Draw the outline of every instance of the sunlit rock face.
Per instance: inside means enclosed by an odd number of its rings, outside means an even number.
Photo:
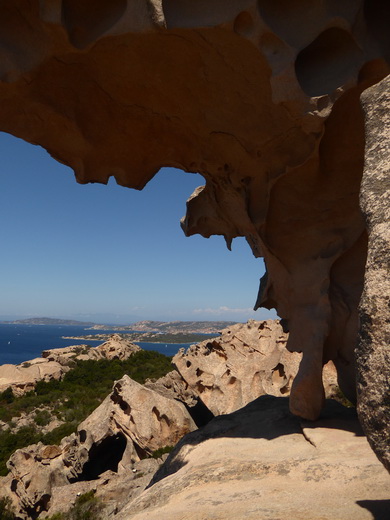
[[[308,419],[317,418],[323,403],[322,366],[331,358],[337,366],[341,388],[352,399],[355,391],[353,352],[358,330],[357,308],[362,289],[367,246],[365,227],[358,201],[364,158],[364,126],[359,94],[388,75],[389,41],[386,18],[387,2],[378,0],[340,2],[335,0],[137,0],[83,0],[3,0],[0,5],[0,129],[46,148],[53,157],[73,168],[78,182],[106,182],[111,175],[123,186],[141,189],[163,165],[201,173],[207,182],[193,194],[182,226],[186,234],[225,235],[228,245],[235,236],[245,236],[255,256],[264,256],[268,274],[262,281],[256,306],[275,307],[290,331],[288,350],[303,352],[303,359],[291,392],[291,411]]]

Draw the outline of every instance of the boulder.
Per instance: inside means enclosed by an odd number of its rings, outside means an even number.
[[[15,366],[11,364],[0,365],[0,393],[10,387],[17,397],[34,389],[37,382],[41,380],[45,381],[56,380],[60,380],[69,369],[69,367],[56,361],[52,361],[42,358],[36,358]]]
[[[328,401],[320,419],[314,422],[303,421],[289,414],[287,398],[263,396],[236,412],[215,418],[206,427],[189,434],[180,441],[165,463],[157,472],[148,488],[137,497],[126,504],[115,518],[119,520],[190,520],[229,520],[246,519],[251,520],[285,518],[297,520],[371,520],[374,514],[376,520],[388,519],[389,489],[388,474],[370,449],[363,435],[354,410],[347,410],[334,401]]]
[[[113,472],[118,475],[125,475],[137,468],[141,460],[151,456],[155,450],[175,445],[185,434],[197,428],[183,404],[175,400],[164,397],[125,376],[115,384],[112,392],[90,416],[78,426],[77,433],[63,439],[59,446],[45,446],[41,443],[17,450],[6,463],[10,473],[2,481],[2,494],[10,497],[20,517],[26,519],[35,518],[44,511],[49,511],[53,487],[60,487],[80,481],[94,480],[107,471]],[[116,485],[124,485],[115,478]]]
[[[181,349],[173,359],[173,363],[185,382],[215,416],[232,412],[242,407],[262,395],[286,396],[290,394],[292,382],[298,371],[302,355],[295,352],[291,353],[285,349],[289,334],[284,332],[279,320],[256,321],[251,320],[244,324],[238,323],[221,331],[220,337],[204,341],[185,350]],[[329,364],[325,368],[323,377],[328,396],[334,394],[337,384],[335,367]]]
[[[38,381],[60,380],[71,368],[73,360],[95,360],[106,359],[110,360],[114,359],[125,360],[135,353],[142,350],[139,346],[134,344],[117,334],[113,334],[110,339],[96,347],[91,347],[88,345],[77,345],[61,348],[43,350],[41,358],[36,358],[17,365],[8,364],[4,365],[0,365],[0,393],[10,387],[15,395],[18,396],[33,390]]]
[[[380,83],[364,92],[361,103],[365,114],[366,140],[365,166],[362,180],[360,201],[366,220],[369,238],[369,251],[366,268],[364,289],[360,309],[361,328],[358,346],[356,350],[358,374],[357,378],[359,399],[358,404],[359,416],[370,443],[379,458],[390,472],[390,304],[390,259],[389,255],[390,235],[390,75]]]
[[[91,359],[93,360],[106,359],[111,360],[113,359],[126,360],[134,353],[142,350],[139,346],[122,337],[118,334],[113,334],[107,341],[95,347],[92,347],[88,345],[76,345],[68,347],[52,349],[46,350],[42,352],[42,357],[52,361],[56,361],[61,363],[65,363],[72,359],[85,360]]]
[[[151,455],[153,451],[166,446],[173,446],[187,433],[197,428],[183,404],[173,399],[167,398],[137,383],[125,375],[121,380],[115,383],[112,392],[90,416],[78,426],[78,434],[80,445],[90,453],[92,449],[103,449],[103,443],[112,437],[125,440],[119,463],[119,470],[124,465],[130,464]],[[113,459],[114,446],[110,454],[107,445],[104,449],[108,456]]]

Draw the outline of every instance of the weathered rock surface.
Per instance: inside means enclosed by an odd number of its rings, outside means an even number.
[[[285,518],[297,520],[377,520],[386,520],[388,516],[390,482],[387,472],[375,457],[362,433],[354,411],[347,410],[337,403],[329,401],[319,420],[315,422],[302,421],[288,413],[288,399],[263,396],[235,413],[214,418],[207,426],[183,438],[153,479],[153,485],[128,504],[115,518],[122,520],[227,520],[247,519],[251,520]]]
[[[50,349],[42,352],[42,358],[37,358],[25,362],[19,365],[5,364],[7,365],[0,365],[0,392],[5,390],[10,387],[15,395],[19,396],[34,389],[37,382],[41,380],[45,381],[49,381],[53,379],[60,380],[71,368],[71,362],[75,360],[93,360],[106,359],[110,360],[115,359],[126,360],[134,353],[143,349],[117,334],[113,334],[109,340],[96,347],[91,347],[87,345],[76,345],[63,348]]]
[[[69,367],[56,361],[52,361],[42,358],[35,358],[19,365],[14,365],[10,364],[0,365],[0,393],[10,387],[15,395],[19,396],[34,389],[37,382],[41,380],[48,381],[53,380],[60,380],[69,369]]]
[[[181,349],[173,359],[173,363],[185,382],[215,416],[232,412],[240,408],[264,394],[278,396],[289,395],[293,379],[297,374],[302,355],[295,352],[291,353],[285,349],[289,334],[283,332],[282,326],[278,320],[257,321],[251,320],[244,324],[236,324],[221,331],[221,336],[192,346],[188,350]],[[324,382],[328,397],[334,394],[337,383],[335,367],[329,364],[324,367]]]
[[[381,0],[352,0],[344,3],[331,0],[245,0],[208,2],[160,0],[79,2],[75,0],[30,1],[2,0],[0,8],[0,129],[44,147],[54,158],[74,168],[78,182],[107,182],[111,175],[123,186],[141,189],[163,165],[203,174],[206,182],[189,200],[183,226],[186,234],[225,235],[228,245],[235,236],[245,236],[255,256],[264,256],[268,272],[262,281],[256,306],[275,307],[290,329],[288,349],[304,354],[291,389],[290,408],[296,414],[313,420],[318,416],[324,401],[321,366],[331,359],[337,367],[341,389],[354,400],[355,386],[354,350],[358,329],[358,304],[362,290],[367,248],[366,228],[358,202],[364,155],[364,124],[359,95],[389,74],[390,45],[387,17],[388,3]],[[373,316],[368,315],[376,328],[384,325]]]
[[[360,309],[361,328],[359,345],[357,351],[359,414],[362,424],[372,446],[380,459],[390,472],[390,257],[389,253],[390,247],[390,75],[385,80],[365,91],[362,97],[363,108],[365,113],[366,143],[365,165],[361,189],[361,206],[366,218],[369,240],[369,251],[366,268],[364,289]]]
[[[2,479],[3,494],[10,496],[21,518],[36,518],[40,513],[49,509],[53,487],[60,487],[76,481],[94,480],[107,471],[113,471],[119,475],[124,475],[131,471],[141,459],[151,455],[157,449],[174,445],[187,433],[197,428],[183,404],[175,400],[164,397],[125,376],[114,384],[113,391],[89,417],[79,425],[77,433],[63,439],[60,446],[45,446],[41,443],[17,450],[11,457],[7,464],[10,474]]]
[[[45,518],[55,512],[67,512],[74,504],[78,495],[85,493],[92,490],[101,501],[102,514],[103,518],[109,518],[113,517],[121,505],[138,496],[148,485],[153,475],[166,458],[166,454],[160,459],[148,458],[135,463],[131,469],[124,473],[119,474],[109,470],[105,472],[96,479],[87,481],[80,481],[64,486],[52,486],[51,493],[50,510],[39,517]]]
[[[155,381],[149,380],[145,382],[144,386],[168,398],[177,399],[189,406],[192,407],[196,405],[198,398],[197,394],[189,384],[176,370],[173,370]]]
[[[126,360],[134,353],[142,350],[139,346],[131,342],[117,334],[112,334],[108,340],[101,344],[95,347],[91,347],[87,345],[78,345],[62,348],[50,349],[42,352],[42,357],[50,360],[51,361],[57,361],[63,363],[71,359],[86,360],[91,359],[95,360],[104,359],[112,360],[113,359]]]

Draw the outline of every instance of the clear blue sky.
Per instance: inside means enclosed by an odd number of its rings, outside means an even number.
[[[80,185],[75,182],[72,170],[56,162],[42,148],[28,144],[7,134],[0,133],[1,167],[2,185],[0,199],[1,224],[0,233],[2,252],[0,259],[0,319],[39,316],[71,318],[107,323],[130,323],[140,319],[169,320],[226,320],[245,321],[250,318],[265,319],[276,315],[264,310],[252,311],[258,288],[258,281],[264,270],[262,259],[254,259],[245,239],[235,239],[230,253],[222,237],[185,237],[180,227],[180,218],[185,214],[185,202],[195,188],[203,183],[203,177],[169,168],[162,169],[142,192],[119,187],[112,179],[108,186],[95,184]]]

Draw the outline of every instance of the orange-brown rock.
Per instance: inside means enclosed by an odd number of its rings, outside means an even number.
[[[353,399],[355,386],[353,351],[358,329],[357,307],[362,289],[367,246],[365,226],[358,202],[364,157],[364,127],[359,95],[389,73],[388,3],[381,0],[352,0],[344,3],[331,0],[245,0],[208,2],[160,0],[129,2],[122,0],[31,0],[2,0],[0,8],[0,129],[46,148],[53,157],[73,168],[78,182],[106,182],[111,175],[123,186],[141,189],[163,165],[203,174],[205,183],[188,202],[183,228],[187,234],[224,235],[228,245],[235,236],[245,236],[255,255],[265,257],[267,274],[262,281],[256,306],[275,307],[290,329],[287,349],[304,354],[291,391],[290,405],[292,412],[312,420],[317,417],[325,399],[321,376],[323,364],[332,359],[337,366],[341,388]]]

